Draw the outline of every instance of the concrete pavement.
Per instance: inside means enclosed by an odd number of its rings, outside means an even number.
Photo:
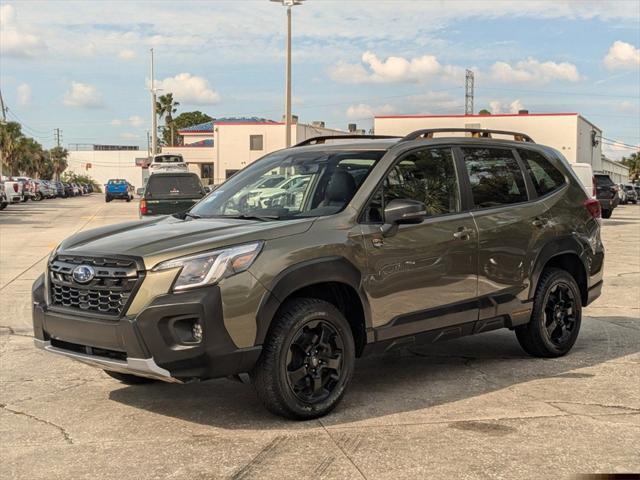
[[[2,478],[132,478],[357,478],[380,479],[421,478],[568,478],[580,472],[640,472],[640,206],[620,206],[604,224],[603,234],[607,250],[604,295],[584,312],[582,331],[573,352],[562,359],[544,360],[526,357],[510,331],[494,332],[427,347],[416,347],[358,361],[352,386],[337,411],[320,420],[301,423],[275,418],[260,406],[250,386],[223,380],[184,385],[156,384],[126,387],[96,369],[34,349],[31,335],[30,284],[42,272],[49,252],[59,241],[76,231],[135,218],[137,202],[105,202],[101,196],[96,196],[13,205],[0,214],[0,318],[0,450]]]

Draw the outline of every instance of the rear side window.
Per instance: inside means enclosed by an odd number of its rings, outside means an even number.
[[[183,175],[179,176],[165,175],[160,175],[156,174],[150,176],[146,190],[147,197],[152,196],[190,196],[202,194],[203,190],[199,178],[195,175]]]
[[[612,181],[608,175],[596,175],[595,177],[597,186],[601,187],[614,185],[613,181]]]
[[[474,204],[476,208],[488,208],[527,201],[528,199],[523,174],[511,150],[491,148],[462,148],[465,163],[471,186]]]
[[[543,156],[540,153],[528,150],[518,150],[518,152],[528,170],[536,191],[539,196],[543,196],[553,191],[562,186],[565,182],[564,175],[558,170]]]

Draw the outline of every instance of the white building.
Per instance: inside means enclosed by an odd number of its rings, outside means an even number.
[[[98,184],[103,185],[110,179],[115,178],[125,179],[137,188],[143,186],[143,169],[136,164],[136,159],[148,159],[147,150],[138,150],[133,147],[94,145],[86,145],[78,146],[70,145],[66,171],[89,176],[95,180]]]
[[[252,118],[221,118],[178,131],[184,140],[182,146],[162,147],[162,153],[180,153],[188,164],[190,169],[199,175],[204,183],[215,184],[221,183],[239,170],[266,154],[285,147],[286,127],[284,123],[266,119]],[[312,125],[297,123],[291,124],[291,136],[293,145],[310,137],[322,135],[337,135],[347,133],[343,131],[325,128],[321,121]]]
[[[374,121],[375,134],[388,135],[405,135],[418,129],[435,128],[481,128],[521,132],[530,136],[535,142],[552,147],[559,151],[572,163],[590,163],[594,171],[604,171],[610,174],[615,183],[628,182],[628,169],[622,165],[602,157],[601,144],[602,130],[577,113],[522,113],[516,114],[407,116],[375,116]]]

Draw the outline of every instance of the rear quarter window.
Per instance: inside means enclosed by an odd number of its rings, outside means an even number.
[[[533,183],[538,196],[543,196],[554,191],[565,184],[565,177],[557,168],[553,166],[549,160],[539,153],[534,151],[529,150],[519,149],[518,152],[525,165],[528,172]]]

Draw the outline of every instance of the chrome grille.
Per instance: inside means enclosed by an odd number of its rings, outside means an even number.
[[[98,257],[70,256],[58,255],[49,265],[50,297],[52,306],[102,314],[114,316],[119,316],[123,313],[140,278],[135,260]],[[81,284],[75,281],[72,274],[73,270],[80,265],[87,265],[93,267],[95,271],[95,277],[86,284]]]

